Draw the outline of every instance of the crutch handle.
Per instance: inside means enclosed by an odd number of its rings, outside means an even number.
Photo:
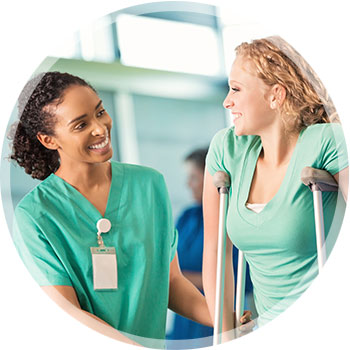
[[[336,181],[330,173],[325,170],[318,169],[307,166],[302,169],[301,176],[301,181],[313,191],[317,190],[323,192],[334,192],[338,191],[338,185]]]

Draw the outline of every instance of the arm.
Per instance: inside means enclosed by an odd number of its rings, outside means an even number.
[[[63,309],[69,314],[85,325],[94,330],[102,334],[112,338],[126,343],[140,346],[140,344],[136,343],[119,332],[114,328],[104,321],[96,316],[88,312],[81,309],[76,293],[73,287],[69,286],[47,286],[41,287],[47,295]]]
[[[170,273],[169,296],[169,303],[168,305],[170,309],[179,314],[196,322],[212,327],[212,323],[206,301],[204,297],[194,285],[188,280],[184,276],[180,270],[178,261],[177,252],[170,265]]]
[[[182,270],[182,272],[185,278],[187,279],[198,288],[198,289],[203,290],[202,275],[202,273],[200,272],[191,271],[187,270]]]
[[[334,177],[338,184],[344,198],[345,202],[347,202],[348,189],[349,181],[349,167],[346,167],[346,168],[335,174],[334,173]]]
[[[203,273],[203,284],[206,297],[212,320],[214,320],[215,310],[215,297],[217,256],[218,238],[219,206],[219,195],[216,187],[214,186],[212,177],[206,169],[205,173],[203,197],[204,231]],[[228,331],[233,329],[234,323],[233,311],[234,295],[234,285],[232,259],[232,243],[227,239],[226,248],[225,273],[225,288],[223,314],[223,331]]]

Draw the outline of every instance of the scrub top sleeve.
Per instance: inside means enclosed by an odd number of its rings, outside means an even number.
[[[227,128],[223,129],[216,133],[211,142],[209,148],[206,158],[206,167],[211,175],[213,176],[218,170],[226,171],[226,170],[224,166],[224,140],[228,130]]]
[[[324,129],[321,142],[321,155],[322,159],[321,163],[321,167],[326,170],[332,175],[337,173],[347,167],[348,167],[348,158],[346,144],[345,139],[341,125],[336,123],[332,123],[327,125]]]
[[[22,208],[17,208],[15,212],[13,228],[13,240],[16,247],[22,260],[34,279],[40,286],[59,285],[72,286],[72,283],[64,267],[56,255],[52,247],[46,239],[33,218]]]
[[[177,251],[178,239],[178,233],[177,229],[174,229],[173,241],[171,245],[171,250],[170,259],[170,263],[174,258],[175,256]]]
[[[170,262],[172,261],[175,256],[177,250],[178,238],[178,232],[176,228],[174,226],[174,222],[172,214],[172,209],[168,191],[165,180],[163,175],[159,173],[159,184],[160,196],[164,198],[164,202],[166,211],[167,224],[169,235],[169,247],[170,251],[169,254],[170,258]]]

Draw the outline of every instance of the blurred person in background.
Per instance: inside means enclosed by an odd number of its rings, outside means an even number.
[[[178,253],[180,268],[184,276],[189,280],[203,293],[202,272],[203,238],[203,219],[202,202],[205,162],[208,148],[200,148],[194,150],[187,155],[184,162],[187,180],[187,185],[191,192],[194,203],[185,209],[179,217],[176,224],[178,232]],[[208,337],[213,335],[213,329],[190,320],[176,314],[174,320],[173,327],[167,337],[168,340],[193,339],[199,338]],[[255,309],[252,294],[252,286],[248,269],[246,279],[246,309],[251,310],[254,316]],[[233,264],[236,272],[238,257],[238,250],[234,246],[233,251]]]

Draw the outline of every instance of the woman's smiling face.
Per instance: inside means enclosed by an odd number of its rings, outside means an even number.
[[[235,132],[237,136],[244,135],[258,135],[274,121],[274,114],[270,108],[269,97],[269,87],[262,80],[253,74],[254,70],[253,64],[248,60],[238,55],[232,66],[229,78],[229,91],[223,103],[224,107],[231,110],[233,121],[235,125]]]
[[[112,152],[110,137],[110,132],[112,125],[112,120],[104,108],[100,99],[97,95],[90,87],[75,85],[68,88],[64,93],[62,97],[62,101],[57,105],[51,105],[46,107],[50,113],[54,114],[56,122],[54,130],[55,136],[46,136],[42,135],[37,138],[48,148],[55,149],[59,152],[61,165],[66,161],[73,162],[98,163],[106,161],[112,157]]]

